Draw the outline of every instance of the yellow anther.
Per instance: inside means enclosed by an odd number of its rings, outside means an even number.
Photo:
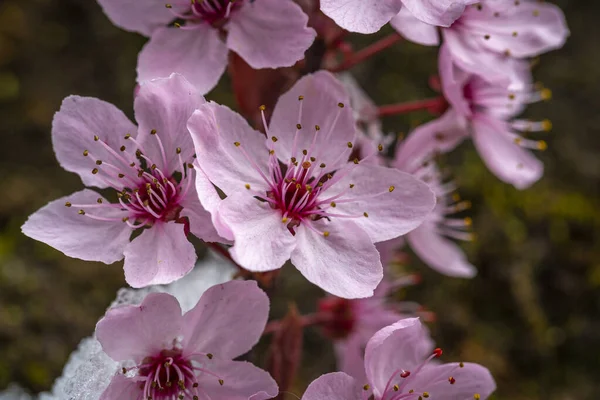
[[[378,147],[378,151],[380,151],[380,152],[384,150],[384,148],[382,144],[379,144]]]
[[[266,106],[264,105],[260,105],[259,108],[260,111],[264,111],[266,110]]]
[[[325,163],[321,163],[320,166],[320,168],[325,168],[326,166],[326,164]]]
[[[89,155],[89,151],[88,150],[84,150],[83,152],[83,156],[88,156]]]
[[[123,217],[122,220],[122,222],[127,222],[129,219],[129,217]]]
[[[66,202],[65,205],[67,207],[71,207],[72,205],[72,203],[68,202]]]
[[[207,353],[206,355],[208,359],[213,359],[213,354],[211,353]]]
[[[125,135],[124,138],[126,140],[130,138],[131,137],[131,133],[130,135],[129,133]]]
[[[96,135],[94,135],[94,141],[98,141],[99,139],[100,138]]]
[[[78,212],[78,214],[83,215],[85,215],[85,211],[82,209],[81,208]]]
[[[177,147],[176,150],[176,154],[181,154],[182,150],[181,147]]]
[[[171,9],[172,7],[172,5],[167,3],[166,5],[165,3],[165,7],[168,9]]]
[[[324,231],[323,234],[324,237],[329,237],[330,233],[329,231]]]
[[[218,381],[221,386],[225,385],[224,384],[224,380],[223,379],[219,379]]]
[[[245,186],[246,189],[249,190],[250,190],[251,186],[250,184],[246,183]]]
[[[283,217],[282,219],[282,223],[284,223],[284,224],[288,222],[288,218],[287,217]]]
[[[273,142],[277,142],[278,140],[278,138],[274,136],[272,136],[271,139]]]
[[[547,119],[541,122],[541,126],[544,131],[551,131],[553,126],[551,121]]]
[[[356,157],[353,161],[354,164],[359,164],[359,159],[357,158]]]
[[[464,219],[464,223],[465,225],[470,227],[471,225],[472,227],[472,218],[468,217],[467,217],[465,218]]]
[[[177,28],[181,28],[181,24],[177,22],[176,21],[173,25]]]
[[[99,172],[98,168],[95,168],[92,170],[92,174],[97,174]]]
[[[368,219],[369,216],[367,212],[365,212],[363,213],[364,217],[367,217]]]
[[[481,397],[479,393],[475,393],[473,397],[474,397],[475,400],[480,400]]]
[[[150,169],[155,170],[157,168],[156,164],[152,164],[150,168]]]
[[[297,160],[296,157],[291,157],[290,159],[292,163],[296,163]]]
[[[338,102],[338,107],[340,108],[344,108],[345,107],[344,103],[340,102],[339,104]]]
[[[98,198],[97,201],[98,204],[102,204],[103,203],[103,199],[102,198]]]
[[[427,392],[423,392],[422,396],[425,398],[429,398],[429,393]]]
[[[298,95],[298,100],[301,101],[304,99],[304,96],[300,95],[299,97]]]
[[[513,31],[512,35],[513,37],[517,37],[518,36],[518,32],[517,31]]]
[[[100,160],[96,160],[95,164],[96,162],[96,165],[101,165],[102,163],[102,161]]]
[[[351,189],[355,187],[355,184],[351,184],[353,183],[349,184],[349,188]]]
[[[307,150],[305,149],[302,150],[303,155],[307,155]]]
[[[275,154],[275,150],[272,149],[268,151],[270,155],[274,155]]]
[[[188,169],[194,169],[194,165],[192,163],[188,163],[187,166]]]
[[[315,125],[315,130],[318,131],[321,129],[319,125]]]
[[[126,150],[126,145],[125,147],[124,145],[120,147],[120,151],[122,152]]]
[[[347,144],[348,148],[352,148],[353,146],[352,142],[348,142]]]
[[[312,165],[311,162],[307,161],[304,161],[302,164],[302,168],[305,169],[309,169],[311,166]]]
[[[124,367],[122,367],[122,373],[125,374],[127,373],[127,369]]]
[[[545,88],[540,91],[540,96],[542,100],[550,100],[552,97],[552,92],[550,89],[546,88]]]
[[[296,127],[298,130],[302,129],[302,126],[299,122],[296,126]]]
[[[365,384],[363,387],[363,391],[364,390],[366,391],[370,389],[370,385],[369,384]]]
[[[510,94],[509,94],[508,98],[511,100],[515,100],[516,96],[516,95],[512,93]]]
[[[234,141],[234,145],[237,147],[238,147],[242,144],[241,143],[236,141],[235,143]]]
[[[547,148],[548,147],[546,142],[542,140],[541,140],[537,142],[537,148],[542,151],[546,150]]]
[[[332,201],[330,204],[331,207],[335,208],[336,207],[336,203]]]
[[[391,185],[393,186],[390,186],[388,190],[390,191],[388,192],[393,192],[395,190],[395,186]]]
[[[518,137],[515,137],[513,141],[515,144],[520,145],[522,142],[522,138]]]
[[[459,365],[460,368],[464,368],[464,362],[460,362]]]
[[[316,160],[316,158],[314,157],[310,157],[310,161],[313,162],[317,161]]]
[[[399,391],[399,386],[398,385],[394,385],[393,388],[394,391]]]
[[[311,185],[307,184],[305,186],[305,190],[310,193],[312,190],[313,189]]]
[[[156,129],[152,129],[150,132],[151,135],[155,135],[157,134],[157,130]]]

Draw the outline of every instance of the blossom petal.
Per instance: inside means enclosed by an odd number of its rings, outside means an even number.
[[[549,51],[560,48],[565,44],[569,31],[562,10],[555,5],[547,3],[534,1],[526,1],[518,3],[511,2],[497,5],[489,1],[483,3],[482,10],[470,9],[466,17],[461,20],[467,30],[479,33],[483,32],[490,36],[486,39],[480,38],[483,48],[499,53],[510,51],[511,56],[518,58],[534,57]],[[502,10],[497,12],[497,7]]]
[[[220,378],[207,374],[200,374],[197,378],[200,386],[210,398],[215,399],[240,400],[264,400],[274,398],[279,392],[277,384],[267,372],[246,361],[227,361],[214,359],[206,363],[206,369]],[[219,384],[218,378],[223,379],[223,385]]]
[[[298,60],[303,59],[305,51],[310,47],[316,35],[313,29],[307,27],[308,17],[303,11],[300,6],[291,1],[271,0],[263,0],[252,2],[246,2],[236,13],[232,14],[228,29],[227,46],[241,56],[253,69],[286,67],[294,65]]]
[[[206,102],[204,98],[200,95],[192,84],[179,74],[171,74],[169,78],[164,78],[143,82],[135,99],[134,106],[135,113],[139,126],[138,139],[143,149],[144,154],[166,174],[170,175],[175,171],[183,171],[182,160],[185,164],[191,162],[194,154],[193,143],[187,127],[187,121],[198,107]]]
[[[115,307],[108,310],[106,314],[96,325],[96,335],[104,351],[115,361],[133,360],[138,362],[149,356],[154,356],[168,346],[172,346],[175,339],[180,335],[183,321],[180,305],[175,297],[165,293],[149,293],[139,306],[129,306]]]
[[[183,208],[180,213],[180,217],[187,217],[189,221],[189,229],[195,236],[207,242],[220,242],[224,240],[218,233],[213,224],[211,217],[211,213],[204,208],[199,199],[196,189],[196,183],[195,175],[204,173],[202,171],[194,172],[194,169],[187,170],[189,175],[184,179],[190,180],[188,192],[180,204]]]
[[[302,274],[311,282],[328,292],[342,298],[362,298],[372,296],[375,288],[383,277],[383,270],[378,253],[368,234],[354,223],[337,219],[334,223],[312,223],[317,230],[330,232],[326,238],[323,233],[319,233],[302,225],[297,229],[295,237],[297,244],[291,255],[291,261]]]
[[[174,19],[174,15],[166,8],[163,0],[149,0],[145,1],[131,0],[97,0],[105,13],[113,24],[123,29],[130,31],[138,32],[146,36],[150,36],[153,31],[157,28],[165,25]]]
[[[159,284],[167,284],[181,278],[191,271],[196,260],[196,255],[194,247],[187,239],[184,230],[184,225],[172,222],[157,222],[150,228],[145,230],[126,247],[124,252],[125,256],[124,268],[126,282],[133,287],[137,288]]]
[[[218,210],[223,222],[228,226],[233,234],[235,243],[230,249],[230,253],[234,260],[243,267],[251,271],[260,272],[268,271],[280,268],[289,259],[295,244],[296,240],[282,221],[282,216],[280,211],[272,209],[267,202],[262,202],[253,197],[252,193],[234,193],[223,200]]]
[[[453,22],[461,16],[467,5],[478,2],[480,0],[402,0],[405,7],[418,19],[426,23],[433,25],[446,27],[450,26]]]
[[[210,181],[202,169],[196,165],[195,186],[196,193],[203,208],[211,214],[212,223],[219,236],[224,239],[217,241],[224,243],[224,240],[229,242],[233,240],[233,234],[223,221],[217,212],[218,207],[222,200],[221,199],[214,185]]]
[[[267,174],[269,157],[265,143],[265,137],[259,132],[252,129],[242,117],[225,106],[210,102],[200,107],[192,116],[188,122],[188,127],[194,143],[198,164],[211,182],[228,195],[237,191],[246,191],[245,184],[249,184],[253,190],[269,187],[258,171],[259,170]],[[206,205],[209,212],[213,207]],[[199,195],[203,197],[203,191],[199,191]],[[237,141],[239,146],[234,145]]]
[[[463,363],[461,368],[458,363],[447,363],[449,364],[427,366],[416,375],[410,383],[410,387],[417,392],[428,392],[431,398],[443,400],[473,400],[478,393],[478,398],[483,400],[487,399],[496,388],[495,382],[488,369],[480,365],[472,363]],[[450,385],[449,377],[454,378],[454,383]]]
[[[139,383],[133,379],[125,376],[119,370],[113,377],[109,384],[99,397],[99,400],[127,400],[136,399],[140,396],[142,391],[139,386]]]
[[[301,151],[305,149],[310,150],[310,155],[316,158],[316,163],[325,163],[329,169],[333,170],[347,161],[351,150],[348,146],[348,142],[353,142],[355,138],[355,124],[349,103],[350,99],[341,82],[328,72],[321,71],[304,77],[297,82],[291,89],[280,97],[275,107],[269,127],[269,136],[276,136],[278,140],[274,145],[276,154],[281,161],[287,164],[292,156],[301,158]],[[297,134],[295,154],[293,154],[296,126],[300,122],[301,128]],[[299,119],[299,112],[301,106],[303,118]],[[316,134],[315,146],[311,145]],[[303,96],[303,100],[299,101],[299,96]],[[318,125],[320,130],[314,128]],[[345,106],[340,107],[339,103]]]
[[[118,209],[108,208],[95,208],[89,209],[89,214],[104,218],[114,218],[116,221],[100,221],[78,213],[79,210],[86,207],[77,207],[82,204],[97,205],[97,200],[101,198],[103,203],[107,204],[109,202],[97,193],[87,189],[51,202],[30,216],[21,229],[24,234],[34,239],[45,243],[55,248],[68,256],[88,261],[98,261],[110,264],[122,259],[124,250],[128,244],[132,229],[120,220],[127,214]],[[65,207],[66,202],[72,203],[75,207]]]
[[[398,369],[411,370],[425,359],[433,348],[433,343],[418,318],[407,318],[399,321],[378,331],[368,342],[365,352],[365,368],[368,380],[373,386],[373,390],[376,396],[380,396],[384,393],[388,380]]]
[[[398,14],[391,19],[390,23],[395,30],[405,38],[415,43],[427,46],[435,46],[439,44],[440,40],[438,30],[435,25],[431,25],[415,17],[407,7],[403,7]]]
[[[510,129],[506,123],[483,116],[479,116],[473,120],[473,142],[480,156],[490,171],[503,181],[511,184],[521,190],[526,189],[542,177],[544,168],[542,162],[533,156],[531,152],[518,146],[510,136]]]
[[[136,135],[137,128],[120,110],[113,105],[95,98],[75,96],[69,96],[63,100],[60,110],[54,116],[52,127],[52,137],[53,147],[60,165],[66,170],[78,174],[86,186],[95,186],[101,188],[110,187],[103,178],[103,172],[95,174],[91,170],[97,168],[96,161],[101,160],[121,168],[130,168],[119,158],[107,150],[103,143],[114,149],[118,149],[126,143],[125,134]],[[129,163],[133,149],[127,149],[123,154],[124,159]],[[88,156],[83,155],[85,149],[89,152]]]
[[[453,149],[467,137],[469,133],[465,126],[465,122],[459,118],[453,110],[449,110],[439,118],[416,128],[406,139],[399,143],[394,160],[392,165],[403,171],[413,173],[434,155],[438,153],[444,153]]]
[[[448,102],[457,114],[466,118],[470,118],[472,114],[470,101],[465,96],[465,86],[473,76],[469,73],[464,71],[456,66],[453,60],[451,52],[448,46],[443,44],[440,48],[438,59],[438,68],[440,75],[443,93]]]
[[[323,13],[335,21],[337,25],[349,31],[367,34],[376,32],[387,23],[402,9],[402,1],[398,0],[321,0],[320,4],[320,8]]]
[[[219,37],[218,31],[207,24],[201,24],[191,30],[172,28],[158,28],[139,54],[137,71],[138,75],[137,79],[140,83],[147,80],[167,77],[174,73],[182,74],[190,83],[194,85],[200,94],[204,94],[210,91],[218,82],[226,67],[228,50],[225,44]]]
[[[391,239],[406,234],[421,224],[435,207],[435,195],[427,184],[413,176],[397,169],[373,165],[351,165],[352,171],[324,194],[329,197],[345,191],[335,208],[327,210],[339,214],[355,216],[352,221],[368,234],[372,242],[379,242]],[[338,174],[344,174],[343,170]]]
[[[258,342],[265,327],[269,312],[269,300],[265,293],[258,287],[256,281],[231,281],[226,283],[213,286],[204,293],[196,306],[184,315],[183,342],[184,349],[190,353],[204,352],[214,355],[217,359],[226,360],[235,358],[247,352]]]
[[[437,233],[435,224],[432,222],[426,222],[416,229],[409,233],[406,237],[411,247],[419,257],[422,260],[432,268],[441,273],[448,276],[467,278],[471,278],[475,276],[477,272],[474,266],[469,263],[463,251],[456,244]]]
[[[342,372],[335,372],[322,375],[310,384],[302,397],[302,400],[359,400],[363,399],[362,392],[364,391],[359,386],[356,380],[352,377]]]

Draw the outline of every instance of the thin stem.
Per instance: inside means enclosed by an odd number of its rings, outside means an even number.
[[[339,72],[347,70],[389,47],[402,40],[402,36],[397,33],[393,33],[357,52],[351,57],[345,60],[340,64],[329,69],[332,72]]]
[[[421,110],[426,110],[430,112],[434,112],[442,109],[447,104],[445,99],[441,96],[439,97],[407,102],[382,106],[378,107],[378,117],[397,115],[408,113]]]
[[[308,314],[300,317],[300,321],[303,328],[304,327],[313,325],[317,325],[325,321],[325,319],[323,315],[319,313],[315,313],[311,314]],[[263,330],[263,335],[271,334],[277,331],[281,326],[282,321],[278,320],[270,321],[266,326],[264,332]]]

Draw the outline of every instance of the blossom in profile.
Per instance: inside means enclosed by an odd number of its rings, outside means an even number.
[[[97,324],[96,335],[105,353],[114,360],[121,363],[121,370],[115,374],[110,383],[101,396],[100,400],[135,399],[169,400],[178,398],[249,399],[263,400],[277,396],[278,387],[268,373],[245,361],[231,361],[235,358],[249,351],[258,341],[264,329],[268,317],[269,305],[268,296],[252,281],[232,281],[211,287],[202,296],[195,307],[183,315],[178,301],[171,295],[164,293],[150,293],[139,306],[126,306],[109,309],[104,317]]]
[[[138,82],[168,76],[173,72],[182,74],[202,93],[210,92],[226,69],[228,49],[240,55],[252,68],[277,68],[291,66],[304,57],[304,53],[312,43],[316,35],[313,29],[307,27],[308,17],[293,0],[207,0],[177,1],[170,3],[160,0],[125,1],[121,0],[98,0],[104,11],[114,24],[126,30],[140,33],[151,38],[140,53],[138,61]]]
[[[479,75],[487,81],[500,81],[517,85],[526,83],[518,80],[522,77],[522,72],[528,68],[527,58],[534,57],[563,46],[569,34],[564,15],[560,8],[550,3],[532,0],[513,1],[497,0],[484,0],[467,8],[461,16],[448,27],[442,29],[443,40],[452,62],[465,71]],[[403,9],[391,22],[392,26],[407,39],[425,45],[438,45],[440,40],[438,30],[435,24],[427,23],[408,10]]]
[[[440,357],[443,352],[440,348],[433,349],[425,331],[418,318],[407,318],[399,321],[378,331],[369,341],[366,348],[364,365],[367,381],[360,381],[342,372],[326,374],[320,377],[310,384],[301,400],[363,400],[371,397],[375,400],[397,400],[402,399],[413,400],[430,398],[444,400],[478,400],[488,398],[496,387],[493,377],[485,367],[471,363],[455,363],[439,364],[431,361]]]
[[[182,277],[193,268],[196,258],[194,246],[186,239],[189,233],[209,242],[222,240],[215,231],[209,214],[199,202],[194,183],[193,144],[186,124],[193,111],[205,102],[192,85],[178,74],[170,77],[147,82],[141,86],[134,104],[137,127],[115,106],[94,98],[74,96],[67,97],[53,119],[52,140],[58,161],[64,169],[78,174],[85,185],[105,189],[113,189],[114,200],[110,201],[95,191],[86,189],[51,202],[29,217],[22,228],[24,234],[49,245],[71,257],[110,264],[124,258],[125,280],[134,287],[169,283]]]
[[[320,0],[321,11],[336,22],[341,27],[350,31],[368,34],[376,32],[404,9],[424,23],[440,26],[450,26],[462,13],[467,5],[474,3],[478,0]]]
[[[530,103],[551,98],[551,92],[544,88],[537,88],[531,82],[531,76],[528,70],[519,81],[526,83],[518,89],[511,85],[500,82],[492,83],[479,76],[463,71],[453,63],[448,47],[443,45],[440,52],[439,67],[444,94],[452,108],[450,112],[453,116],[446,116],[436,125],[428,127],[418,134],[423,138],[429,137],[431,142],[446,142],[442,145],[447,149],[452,148],[462,130],[464,137],[470,136],[484,163],[501,180],[511,184],[518,189],[526,189],[543,176],[543,164],[529,150],[545,150],[547,146],[545,141],[525,138],[520,132],[529,133],[551,130],[551,123],[547,120],[536,122],[516,118]]]
[[[439,119],[419,127],[404,140],[399,142],[392,165],[399,169],[410,173],[427,183],[437,196],[436,207],[421,226],[406,235],[406,241],[418,257],[429,266],[442,274],[455,277],[472,278],[476,273],[475,267],[469,263],[463,251],[451,239],[470,241],[474,236],[468,231],[472,224],[471,218],[457,218],[451,216],[468,208],[471,204],[456,197],[456,185],[452,182],[444,182],[440,170],[432,159],[434,154],[443,150],[440,145],[440,139],[436,138],[434,134],[446,131],[449,136],[442,141],[444,145],[453,147],[466,136],[460,129],[453,136],[451,128],[455,116],[451,112]]]
[[[332,294],[346,298],[370,297],[383,275],[380,258],[374,244],[405,234],[420,225],[435,205],[434,195],[426,184],[406,173],[365,162],[369,157],[376,156],[377,149],[365,158],[348,160],[355,143],[355,123],[342,85],[328,72],[305,76],[278,100],[269,125],[265,124],[266,135],[254,130],[239,116],[226,107],[211,103],[205,104],[196,111],[188,123],[195,145],[198,165],[208,178],[227,197],[221,202],[212,186],[202,181],[196,186],[201,201],[212,214],[215,226],[222,236],[235,242],[229,251],[234,260],[246,269],[259,272],[279,269],[289,258],[307,279]]]

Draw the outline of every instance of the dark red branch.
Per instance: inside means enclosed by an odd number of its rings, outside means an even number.
[[[438,114],[442,113],[447,107],[447,101],[442,97],[437,97],[428,99],[414,101],[395,104],[379,106],[377,115],[380,117],[405,114],[416,111],[425,110],[431,113]]]
[[[389,47],[403,39],[398,33],[394,33],[385,37],[363,49],[355,53],[340,64],[335,67],[330,68],[330,72],[339,72],[347,70]]]

